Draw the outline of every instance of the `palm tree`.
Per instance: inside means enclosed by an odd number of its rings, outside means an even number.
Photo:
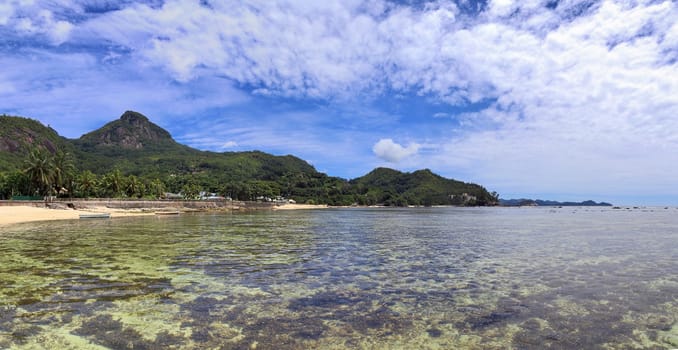
[[[115,169],[110,173],[104,176],[103,182],[103,186],[107,195],[113,197],[122,197],[124,186],[124,179],[119,169]]]
[[[143,183],[134,175],[130,175],[127,179],[126,184],[126,192],[129,197],[135,197],[139,198],[143,196],[145,191],[145,187]]]
[[[89,170],[86,170],[79,175],[77,182],[77,186],[79,194],[84,197],[89,197],[96,193],[98,186],[97,176]]]
[[[54,184],[59,192],[61,192],[63,188],[69,192],[72,191],[72,184],[75,171],[75,166],[72,158],[70,154],[61,150],[57,150],[57,151],[54,155],[53,167],[54,175]]]
[[[147,187],[150,193],[151,194],[152,194],[157,198],[163,198],[165,194],[165,187],[164,183],[160,180],[156,178],[156,179],[152,180],[148,186]]]
[[[31,150],[28,157],[24,163],[24,171],[28,177],[31,183],[31,189],[37,193],[43,195],[49,195],[54,178],[54,168],[52,158],[50,154],[42,148],[36,147]]]

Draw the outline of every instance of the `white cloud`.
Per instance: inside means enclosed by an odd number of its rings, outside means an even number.
[[[107,40],[129,47],[149,64],[163,67],[179,81],[186,82],[204,75],[222,75],[239,83],[253,86],[257,91],[271,95],[322,98],[378,93],[387,89],[433,94],[442,100],[455,104],[466,100],[476,102],[487,98],[502,97],[506,91],[516,89],[516,79],[534,78],[562,58],[547,53],[551,37],[567,28],[574,28],[567,33],[578,41],[579,48],[604,46],[613,41],[626,41],[650,27],[668,34],[665,42],[669,44],[675,35],[670,35],[671,19],[677,10],[669,0],[655,5],[623,5],[610,1],[603,2],[590,16],[569,18],[570,14],[588,6],[584,1],[561,1],[556,9],[544,8],[541,1],[523,1],[497,0],[490,3],[486,15],[475,19],[465,18],[452,2],[444,1],[419,9],[378,1],[364,4],[360,2],[328,1],[311,5],[299,2],[285,3],[268,1],[236,2],[218,2],[207,8],[192,0],[169,0],[159,7],[137,4],[93,18],[79,26],[81,35],[93,35],[92,40]],[[63,34],[53,36],[54,42],[62,42],[67,36]],[[569,47],[558,53],[567,60]]]
[[[636,36],[644,33],[663,42],[663,50],[674,49],[676,5],[670,1],[632,5],[606,0],[594,6],[584,0],[561,1],[555,9],[545,8],[542,1],[493,0],[488,4],[487,11],[477,18],[466,18],[451,1],[439,1],[418,9],[382,1],[326,1],[319,3],[252,1],[245,3],[234,1],[217,2],[208,7],[193,0],[168,0],[162,6],[152,7],[142,3],[122,4],[123,9],[96,16],[76,25],[63,20],[63,13],[55,20],[56,7],[42,0],[31,6],[13,5],[32,15],[22,17],[24,32],[49,33],[52,42],[58,44],[68,40],[75,31],[78,38],[95,42],[108,41],[128,47],[148,64],[163,67],[178,81],[186,82],[208,75],[221,75],[270,95],[322,98],[376,93],[390,89],[430,94],[453,104],[467,100],[473,102],[496,97],[512,102],[506,92],[519,88],[518,81],[548,78],[540,75],[558,72],[577,59],[572,49],[592,50],[607,49],[606,45],[633,41]],[[84,3],[71,0],[66,7],[70,12],[83,13]],[[576,42],[560,42],[564,33]],[[14,13],[11,9],[0,13]]]
[[[234,141],[228,141],[222,145],[222,148],[225,149],[233,148],[238,146],[238,143]]]
[[[53,11],[48,8],[55,5],[41,2],[27,1],[14,1],[14,0],[0,5],[0,26],[7,26],[13,34],[22,37],[28,37],[41,36],[45,37],[50,44],[58,46],[65,42],[70,38],[71,32],[74,28],[74,25],[68,21],[61,19],[56,19]]]
[[[417,154],[421,146],[416,143],[411,143],[406,147],[394,142],[392,139],[380,139],[373,147],[372,149],[375,155],[380,158],[389,162],[396,163],[407,157]]]
[[[70,22],[64,21],[56,21],[51,23],[51,27],[48,32],[47,32],[51,39],[53,44],[59,45],[67,41],[74,26]]]
[[[14,7],[11,3],[7,2],[9,3],[0,3],[0,25],[7,25],[14,14]]]
[[[509,15],[519,7],[519,5],[516,1],[512,0],[493,0],[488,5],[489,9],[488,11],[492,16],[496,16],[501,17]]]
[[[403,70],[395,67],[402,64],[418,66],[425,70],[436,57],[418,48],[422,44],[429,45],[433,51],[440,35],[456,25],[457,8],[453,3],[442,1],[419,12],[407,7],[397,7],[384,1],[368,2],[326,1],[312,5],[300,2],[280,3],[268,1],[240,2],[218,2],[208,8],[188,0],[173,0],[156,9],[143,5],[137,5],[93,19],[84,25],[88,31],[112,41],[138,49],[138,53],[150,62],[165,67],[178,81],[187,81],[197,76],[199,67],[205,67],[208,74],[222,74],[240,83],[254,85],[269,93],[278,95],[323,98],[378,92],[388,83],[407,90],[414,77],[402,76],[393,81],[384,72],[395,73]]]

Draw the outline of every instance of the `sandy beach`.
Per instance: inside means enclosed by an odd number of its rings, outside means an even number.
[[[79,219],[79,214],[110,213],[112,217],[141,216],[139,215],[154,215],[154,212],[144,212],[137,210],[132,210],[114,209],[103,207],[98,207],[85,210],[61,209],[57,209],[41,208],[29,206],[0,206],[0,227],[13,224],[21,223],[42,221]]]
[[[0,206],[0,227],[14,224],[32,222],[58,220],[68,220],[79,219],[79,215],[83,214],[104,213],[110,213],[112,218],[119,217],[123,217],[149,215],[154,215],[156,212],[146,209],[120,209],[105,207],[94,207],[82,210],[66,209],[54,209],[29,206]],[[321,209],[328,208],[328,205],[294,204],[287,204],[270,208],[274,210],[290,210]]]

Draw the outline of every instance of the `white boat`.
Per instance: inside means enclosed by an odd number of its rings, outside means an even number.
[[[157,211],[156,210],[155,215],[179,215],[180,213],[180,211]]]
[[[111,214],[109,213],[93,213],[91,214],[80,214],[79,217],[81,219],[93,219],[106,218],[110,218]]]

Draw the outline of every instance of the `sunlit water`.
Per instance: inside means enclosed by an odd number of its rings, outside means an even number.
[[[16,225],[0,231],[0,349],[338,349],[353,348],[376,349],[510,349],[589,349],[678,348],[678,209],[544,208],[425,208],[417,209],[351,209],[190,215]]]

